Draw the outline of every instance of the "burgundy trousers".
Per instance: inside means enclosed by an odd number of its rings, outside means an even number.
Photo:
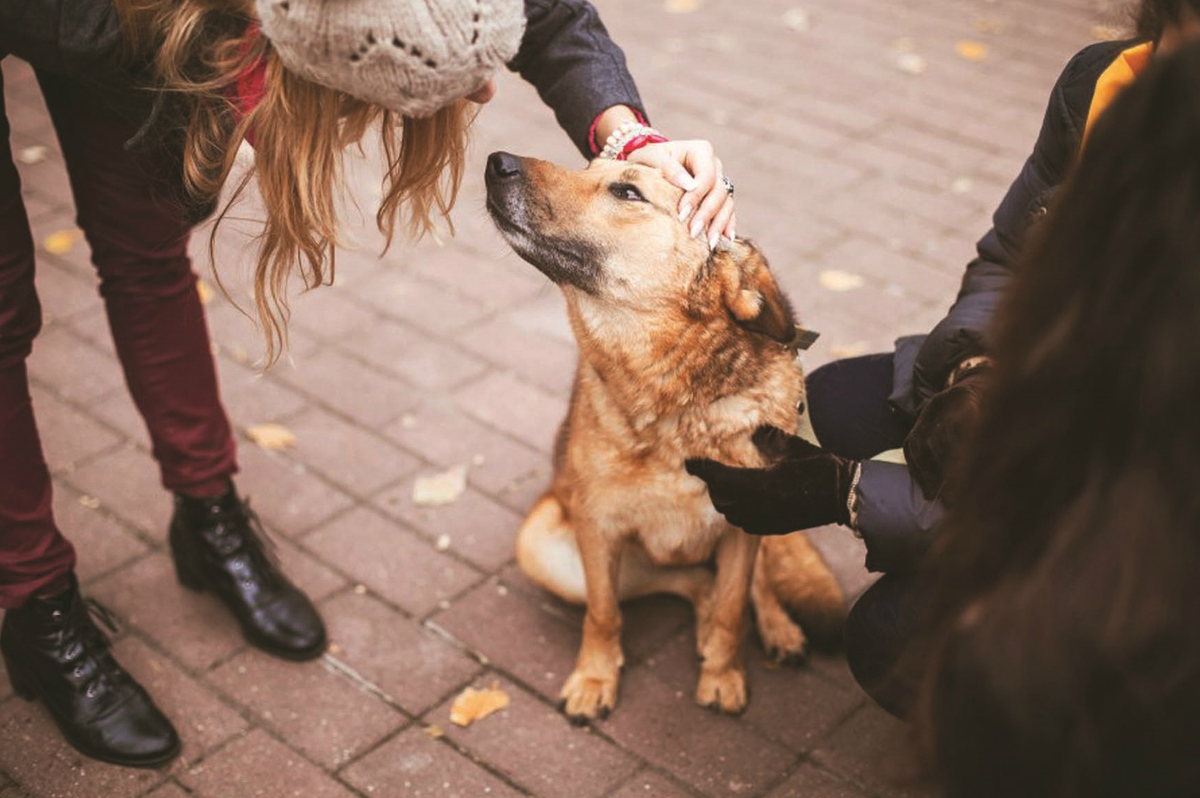
[[[165,198],[163,169],[123,148],[137,127],[98,105],[85,90],[59,75],[37,74],[63,152],[76,205],[77,221],[90,247],[116,348],[133,398],[148,427],[165,488],[194,496],[221,493],[236,470],[236,446],[219,394],[206,323],[187,249],[189,230],[178,207]],[[75,550],[56,526],[52,510],[52,486],[35,422],[25,363],[41,325],[40,303],[34,285],[35,249],[13,161],[0,77],[0,608],[15,608],[40,589],[60,579],[75,566]],[[89,367],[82,357],[78,368]]]

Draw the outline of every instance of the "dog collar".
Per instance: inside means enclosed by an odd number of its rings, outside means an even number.
[[[808,350],[819,337],[821,333],[807,329],[795,324],[793,337],[787,345],[788,348],[797,353],[803,350]]]

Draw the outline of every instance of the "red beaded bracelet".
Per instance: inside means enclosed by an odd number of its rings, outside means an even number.
[[[650,133],[636,136],[630,139],[622,148],[621,152],[616,156],[616,160],[625,161],[631,153],[649,144],[669,142],[669,139],[657,133]]]

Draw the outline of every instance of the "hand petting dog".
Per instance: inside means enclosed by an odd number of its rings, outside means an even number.
[[[834,523],[846,525],[850,522],[849,499],[858,462],[834,455],[801,438],[769,426],[762,426],[753,433],[752,441],[771,466],[756,469],[732,467],[707,459],[690,459],[684,462],[687,472],[705,481],[713,505],[732,524],[754,535],[780,535]]]

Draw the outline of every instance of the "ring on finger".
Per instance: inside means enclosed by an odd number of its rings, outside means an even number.
[[[722,174],[720,181],[722,185],[730,197],[734,196],[735,190],[733,182],[726,176]]]

